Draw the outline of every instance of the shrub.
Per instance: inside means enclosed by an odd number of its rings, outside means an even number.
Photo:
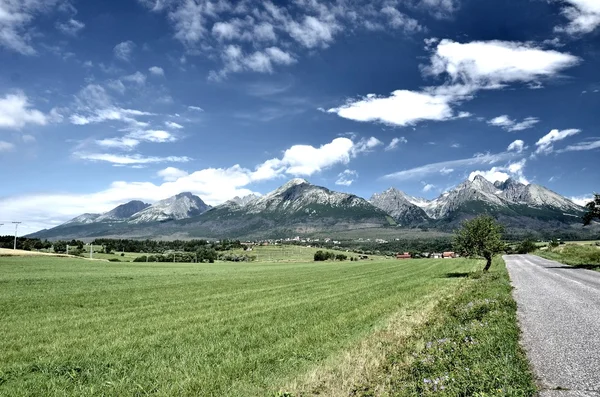
[[[518,245],[516,249],[517,253],[522,254],[527,254],[536,250],[537,248],[536,244],[533,241],[529,240],[524,240]]]

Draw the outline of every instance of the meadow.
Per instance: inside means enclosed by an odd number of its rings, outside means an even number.
[[[595,241],[588,242],[576,242],[568,243],[554,248],[546,247],[538,250],[534,253],[547,259],[554,260],[568,265],[600,270],[600,243]]]
[[[0,257],[0,395],[13,396],[40,395],[48,396],[81,395],[145,395],[234,396],[347,395],[359,385],[369,384],[387,366],[386,360],[402,346],[431,320],[437,307],[473,281],[465,277],[481,265],[481,261],[463,260],[401,260],[383,259],[354,262],[281,262],[193,264],[189,263],[117,263],[67,258],[37,257]]]

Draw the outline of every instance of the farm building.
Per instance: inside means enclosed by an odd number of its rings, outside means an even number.
[[[438,259],[442,258],[442,253],[433,253],[429,256],[431,257],[429,258]]]
[[[456,254],[454,252],[450,251],[446,252],[443,253],[443,258],[455,258],[456,256]]]
[[[405,253],[399,253],[396,255],[396,259],[411,259],[411,255],[407,252],[403,252]]]

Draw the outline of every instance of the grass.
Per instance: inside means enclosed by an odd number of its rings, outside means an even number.
[[[491,272],[470,274],[462,288],[435,308],[429,320],[418,329],[401,348],[387,359],[387,370],[373,382],[362,385],[353,395],[358,396],[487,396],[534,396],[536,389],[526,357],[519,344],[519,331],[516,320],[516,304],[512,298],[510,282],[502,258],[495,258]]]
[[[535,254],[548,259],[557,261],[571,266],[587,268],[600,270],[600,246],[597,246],[594,241],[593,243],[581,244],[570,243],[551,249],[539,250],[535,252]]]
[[[338,357],[383,325],[397,312],[418,313],[422,305],[449,293],[461,283],[461,279],[444,277],[447,272],[471,271],[473,263],[465,260],[447,261],[371,261],[335,263],[173,264],[98,262],[64,258],[7,257],[0,260],[0,395],[148,395],[262,396],[277,391],[333,357]]]
[[[256,260],[260,262],[287,262],[291,263],[304,262],[309,262],[313,261],[315,252],[320,250],[325,251],[330,251],[336,254],[344,254],[348,256],[358,257],[361,255],[351,252],[347,252],[344,250],[340,250],[308,247],[296,245],[280,245],[254,246],[252,247],[252,251],[234,250],[228,251],[230,253],[240,255],[245,255],[256,256]],[[380,260],[384,257],[378,256],[369,256],[369,258]]]
[[[483,262],[464,259],[444,260],[373,260],[357,262],[252,263],[248,264],[117,263],[41,257],[1,257],[0,268],[0,396],[128,395],[229,396],[301,396],[317,394],[330,396],[427,395],[423,380],[448,377],[446,395],[474,395],[474,391],[496,392],[501,387],[504,395],[527,395],[532,388],[530,374],[519,346],[514,304],[503,264],[495,261],[491,274],[477,278],[469,277]]]

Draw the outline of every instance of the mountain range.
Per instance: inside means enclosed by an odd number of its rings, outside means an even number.
[[[324,187],[313,185],[302,179],[293,179],[275,190],[263,196],[236,197],[216,207],[207,206],[199,197],[187,192],[157,202],[151,205],[138,201],[131,201],[103,214],[83,214],[57,227],[33,233],[30,237],[58,239],[105,237],[150,238],[160,237],[181,238],[278,238],[299,235],[312,235],[364,229],[432,228],[443,231],[451,231],[462,221],[482,213],[491,214],[510,229],[535,231],[566,229],[580,224],[584,209],[566,198],[542,186],[534,184],[526,185],[512,179],[491,183],[480,175],[471,180],[467,180],[433,200],[414,197],[394,188],[375,194],[368,200],[351,194],[332,191]]]

